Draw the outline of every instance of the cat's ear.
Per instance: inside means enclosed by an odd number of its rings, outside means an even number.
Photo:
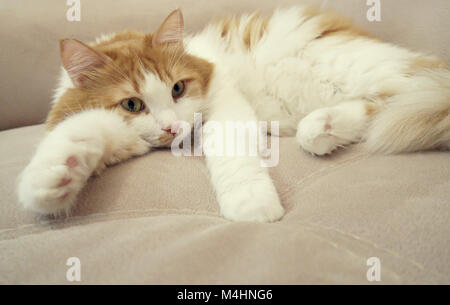
[[[183,38],[184,25],[183,16],[181,10],[177,9],[172,12],[164,21],[154,35],[152,41],[153,45],[159,45],[169,43],[181,43]]]
[[[84,82],[86,79],[85,73],[94,71],[95,69],[103,66],[106,62],[106,57],[102,55],[80,41],[73,39],[64,39],[60,41],[60,54],[63,67],[67,72],[75,87],[84,87]]]

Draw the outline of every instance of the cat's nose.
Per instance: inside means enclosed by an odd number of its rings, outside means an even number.
[[[177,124],[172,124],[174,125],[171,125],[165,128],[162,128],[162,130],[172,134],[172,135],[176,135],[178,131],[179,127]]]
[[[172,132],[171,127],[165,127],[167,128],[162,128],[162,130],[172,134],[173,135],[176,133]]]

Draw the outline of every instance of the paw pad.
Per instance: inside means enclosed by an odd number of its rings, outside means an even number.
[[[77,160],[74,156],[70,156],[66,161],[66,165],[71,168],[73,168],[77,166],[78,165],[78,161]]]
[[[60,197],[60,200],[62,200],[66,199],[69,195],[69,193],[65,193],[64,195]]]
[[[66,185],[70,183],[72,180],[71,178],[63,178],[58,185],[58,187],[61,187]]]

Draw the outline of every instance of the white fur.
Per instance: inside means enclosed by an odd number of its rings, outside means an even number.
[[[223,75],[231,75],[237,87],[251,105],[259,120],[280,119],[281,135],[294,135],[299,121],[314,110],[357,100],[376,103],[386,109],[369,125],[363,118],[365,130],[359,136],[367,141],[367,147],[373,151],[395,152],[450,146],[450,119],[421,135],[414,134],[415,125],[410,118],[419,112],[425,112],[428,117],[450,108],[450,73],[448,69],[438,69],[413,75],[407,73],[413,60],[417,58],[434,58],[386,43],[362,37],[355,38],[350,40],[344,36],[335,35],[322,39],[315,39],[319,34],[319,24],[318,19],[305,20],[302,13],[304,8],[291,8],[276,11],[270,20],[263,38],[249,53],[244,50],[238,38],[230,49],[220,37],[220,28],[211,26],[207,28],[201,33],[187,38],[186,47],[189,52],[213,62]],[[384,92],[393,92],[396,96],[382,101],[376,97]],[[435,134],[443,134],[438,141],[425,145],[426,139]],[[241,18],[240,33],[242,34],[249,16]],[[325,154],[342,143],[334,141]],[[321,147],[311,147],[309,151],[322,151]],[[317,146],[323,145],[322,141],[316,141]],[[404,122],[409,122],[411,126],[406,126]],[[403,131],[409,129],[409,133]]]
[[[406,75],[410,62],[421,55],[389,44],[361,37],[350,40],[346,37],[337,35],[322,39],[315,39],[320,35],[318,19],[303,18],[302,7],[275,11],[261,40],[253,47],[251,52],[246,51],[239,36],[230,47],[221,38],[219,27],[210,26],[197,35],[185,39],[186,51],[215,63],[216,70],[209,100],[210,120],[280,120],[280,135],[294,135],[298,120],[297,140],[301,147],[314,154],[321,155],[330,153],[338,147],[364,139],[368,139],[368,147],[375,151],[379,146],[388,152],[399,151],[409,145],[415,149],[428,148],[414,143],[421,143],[413,136],[409,136],[402,148],[394,141],[400,131],[408,133],[402,125],[406,114],[413,118],[416,110],[429,109],[428,116],[450,107],[449,72],[430,72],[437,80]],[[278,197],[267,173],[260,169],[254,159],[206,157],[222,213],[227,218],[237,220],[273,221],[283,216]],[[421,93],[421,99],[414,98],[408,102],[412,107],[411,111],[399,106],[388,106],[392,100],[380,101],[376,97],[383,92],[410,92],[415,85]],[[369,102],[382,107],[397,107],[398,112],[386,117],[391,123],[383,122],[383,115],[371,126],[371,133],[367,134],[369,124],[365,106]],[[448,121],[429,133],[444,133],[436,145],[450,146],[450,125]],[[249,16],[243,16],[238,31],[242,36]],[[391,130],[384,130],[378,126],[383,123]],[[238,97],[233,89],[241,92]]]
[[[193,112],[202,112],[206,121],[224,124],[228,119],[247,122],[279,120],[281,136],[296,136],[298,144],[308,152],[319,155],[330,153],[339,146],[366,139],[368,149],[393,152],[450,146],[450,120],[448,116],[422,133],[415,132],[425,122],[439,112],[443,113],[450,108],[450,74],[448,69],[432,70],[413,75],[407,73],[413,59],[425,56],[393,45],[361,37],[352,39],[337,35],[316,39],[321,34],[318,18],[305,18],[302,7],[275,11],[262,38],[248,53],[239,36],[229,46],[221,36],[221,28],[209,25],[201,32],[184,40],[185,51],[214,63],[214,73],[207,98],[203,99],[184,97],[173,103],[168,86],[151,73],[145,75],[144,101],[149,108],[151,115],[140,115],[127,125],[111,112],[92,117],[89,113],[76,115],[57,126],[42,143],[32,161],[23,173],[19,187],[19,197],[26,207],[45,213],[53,213],[70,208],[77,193],[105,155],[105,145],[110,141],[120,146],[122,141],[141,142],[136,155],[147,151],[142,139],[151,144],[160,135],[160,129],[173,125],[180,119],[193,125]],[[246,155],[239,157],[206,156],[206,160],[222,213],[227,219],[243,221],[275,221],[282,217],[284,212],[274,186],[266,169],[260,166],[260,157]],[[64,71],[53,103],[73,84]],[[375,119],[369,119],[365,107],[367,103],[372,103],[382,109]],[[83,161],[77,170],[70,170],[64,165],[69,155]],[[237,35],[242,36],[250,16],[243,16]],[[56,186],[63,177],[71,177],[73,182],[62,189]],[[377,98],[385,92],[391,92],[392,96],[383,100]],[[205,135],[205,140],[217,137],[213,131]],[[71,194],[62,202],[58,198],[67,191]],[[235,145],[226,139],[224,145]],[[426,140],[431,137],[437,138],[431,142]]]
[[[54,95],[51,104],[54,105],[58,102],[61,97],[66,91],[66,90],[70,88],[74,88],[74,86],[67,72],[64,68],[61,68],[60,77],[59,75],[58,85],[54,92]]]
[[[221,209],[221,214],[228,219],[236,221],[254,221],[265,222],[278,220],[283,216],[284,210],[279,200],[278,195],[266,167],[261,167],[260,156],[251,156],[247,150],[245,156],[224,156],[206,155],[207,164],[210,171],[211,181],[216,192],[217,199]],[[213,82],[212,86],[222,86],[214,92],[215,96],[210,105],[211,111],[208,122],[204,125],[204,130],[208,129],[208,123],[214,122],[222,125],[221,129],[214,129],[209,133],[204,133],[204,141],[208,142],[210,137],[217,138],[221,137],[215,133],[225,129],[225,125],[231,118],[236,121],[247,122],[256,121],[256,116],[253,110],[240,93],[231,86]],[[224,139],[224,151],[228,150],[228,146],[236,147],[237,139]],[[246,139],[250,136],[246,130]]]
[[[324,108],[320,108],[310,113],[299,122],[298,126],[296,138],[301,147],[312,154],[319,155],[329,154],[337,148],[344,145],[359,141],[363,135],[366,127],[368,117],[366,113],[364,101],[355,101],[338,104],[337,106]]]
[[[149,151],[151,141],[155,139],[142,140],[148,136],[148,132],[139,127],[139,122],[134,122],[132,126],[126,123],[121,116],[114,112],[100,109],[86,111],[73,115],[61,123],[43,139],[31,161],[21,174],[18,181],[18,189],[19,201],[28,209],[45,214],[59,214],[63,212],[69,213],[78,194],[94,171],[101,171],[106,164],[113,164],[121,160],[126,155],[139,155]],[[69,158],[75,158],[77,165],[72,168],[66,163]],[[63,186],[59,186],[63,178],[71,181]],[[131,153],[125,150],[129,147],[134,147]]]

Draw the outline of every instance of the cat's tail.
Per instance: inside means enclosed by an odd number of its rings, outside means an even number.
[[[368,149],[373,152],[390,153],[409,152],[432,149],[450,149],[450,71],[447,67],[443,69],[424,69],[414,75],[409,77],[407,82],[400,84],[400,90],[387,99],[387,103],[372,120],[366,137],[366,144]]]

